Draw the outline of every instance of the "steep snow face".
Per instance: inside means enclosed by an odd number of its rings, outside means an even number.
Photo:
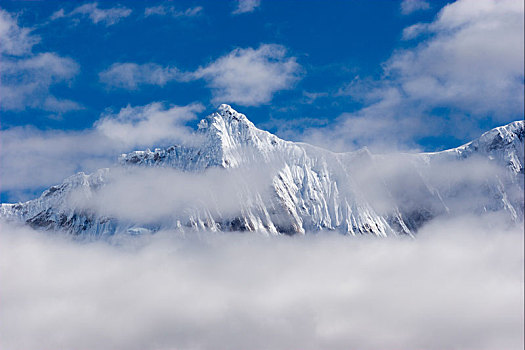
[[[152,168],[174,168],[187,173],[203,174],[209,169],[220,169],[226,173],[245,168],[273,169],[268,174],[268,188],[264,191],[250,183],[250,179],[241,179],[243,192],[237,213],[224,215],[219,206],[215,208],[193,206],[174,214],[171,221],[152,224],[107,217],[80,204],[102,192],[106,183],[111,182],[111,170],[105,169],[88,176],[81,173],[68,178],[62,185],[52,187],[35,200],[17,204],[2,204],[0,216],[10,219],[24,221],[36,227],[53,229],[60,228],[77,234],[108,235],[118,232],[138,233],[154,231],[161,228],[255,231],[292,234],[310,231],[333,230],[352,235],[368,233],[380,236],[399,234],[414,234],[421,225],[435,217],[463,211],[478,213],[503,210],[513,222],[523,220],[523,154],[524,122],[519,121],[492,130],[464,146],[442,152],[385,156],[375,156],[365,149],[356,152],[337,154],[306,144],[286,141],[258,128],[243,115],[227,105],[221,105],[216,112],[201,120],[196,131],[194,144],[160,149],[133,152],[119,156],[119,168],[128,169],[139,167]],[[480,165],[496,169],[481,178],[472,175]],[[471,203],[465,203],[463,198],[472,198]]]

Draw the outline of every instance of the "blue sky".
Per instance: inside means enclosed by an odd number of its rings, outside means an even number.
[[[106,1],[102,2],[4,1],[0,20],[1,88],[0,107],[3,150],[2,173],[34,173],[32,156],[39,165],[67,162],[30,181],[3,182],[2,200],[25,198],[20,193],[42,188],[57,181],[69,172],[93,169],[108,163],[94,160],[114,158],[110,153],[177,142],[199,119],[208,114],[220,103],[228,103],[245,114],[257,125],[287,139],[310,142],[336,151],[347,151],[366,146],[379,152],[398,150],[437,150],[458,146],[489,129],[523,117],[523,2],[515,0],[462,0],[457,2],[412,0],[396,1],[256,1]],[[146,136],[132,128],[137,140],[91,152],[94,133],[111,129],[101,127],[109,120],[124,128],[135,125],[137,118],[155,124],[149,113],[163,112],[174,121],[164,130],[176,136],[158,138]],[[17,151],[26,155],[27,162],[12,159]]]
[[[377,76],[381,74],[381,65],[401,43],[402,29],[415,21],[430,21],[442,5],[437,3],[426,11],[418,11],[408,16],[402,15],[398,1],[331,1],[326,4],[316,1],[264,1],[250,13],[232,14],[237,5],[233,2],[219,1],[134,2],[122,3],[105,1],[97,6],[105,10],[122,6],[130,9],[131,13],[114,24],[98,23],[79,15],[49,21],[54,12],[64,9],[65,13],[71,12],[81,4],[77,2],[3,2],[3,8],[17,16],[19,25],[34,29],[33,34],[41,36],[41,42],[34,47],[34,52],[52,52],[73,59],[80,67],[73,80],[65,84],[51,86],[57,97],[70,99],[82,105],[84,109],[62,114],[62,118],[49,118],[49,112],[36,109],[3,113],[3,128],[28,123],[43,127],[70,129],[89,127],[106,108],[118,109],[128,104],[141,105],[160,100],[180,105],[200,101],[210,112],[217,103],[212,103],[210,90],[202,80],[189,83],[168,83],[162,86],[150,85],[131,91],[124,89],[109,89],[100,82],[98,74],[116,62],[155,63],[164,66],[173,66],[184,71],[192,71],[238,48],[255,48],[264,43],[281,45],[286,48],[288,57],[296,57],[301,69],[300,80],[288,89],[276,92],[272,99],[253,106],[236,105],[235,101],[225,101],[246,112],[255,123],[263,123],[270,117],[286,119],[304,117],[332,119],[344,111],[355,110],[359,105],[350,99],[327,98],[314,104],[305,103],[303,93],[324,93],[337,90],[356,76]],[[201,10],[192,15],[145,15],[145,10],[157,6],[172,7],[181,12],[197,8]],[[280,109],[291,106],[295,108],[281,113]]]

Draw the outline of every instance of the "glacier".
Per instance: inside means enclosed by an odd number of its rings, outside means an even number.
[[[437,217],[466,214],[499,213],[506,216],[509,222],[522,222],[524,213],[524,121],[516,121],[489,131],[463,146],[439,152],[392,154],[373,154],[366,148],[354,152],[336,153],[305,143],[287,141],[257,127],[245,116],[224,103],[216,111],[200,121],[192,143],[122,154],[113,168],[101,169],[91,174],[78,173],[44,191],[40,197],[23,203],[2,203],[0,209],[0,219],[24,223],[39,229],[65,231],[78,236],[103,237],[119,234],[144,234],[166,229],[176,229],[182,232],[209,231],[257,231],[269,234],[304,234],[308,232],[335,231],[350,235],[415,235],[422,226]],[[165,196],[170,196],[168,215],[154,216],[155,207],[141,215],[122,217],[110,209],[101,211],[100,203],[111,203],[111,198],[119,196],[118,192],[111,192],[115,182],[124,176],[134,176],[140,180],[141,169],[175,169],[180,179],[192,179],[195,186],[208,175],[211,182],[198,191],[204,197],[209,193],[210,201],[193,200],[180,192],[170,192],[167,180]],[[224,209],[222,200],[227,198],[235,204]],[[132,191],[142,182],[136,181],[127,190]],[[214,186],[213,178],[221,180]]]

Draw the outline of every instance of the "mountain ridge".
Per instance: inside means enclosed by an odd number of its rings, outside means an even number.
[[[217,110],[200,121],[196,133],[199,141],[194,145],[181,145],[123,154],[118,159],[118,167],[126,169],[173,168],[189,174],[205,172],[215,168],[230,172],[251,167],[261,167],[276,170],[268,176],[264,194],[246,179],[242,179],[242,194],[237,212],[228,216],[222,213],[220,205],[210,208],[190,206],[184,209],[185,213],[174,213],[168,221],[156,223],[124,222],[117,217],[106,216],[77,204],[103,192],[115,169],[101,169],[90,175],[79,173],[68,178],[61,185],[53,186],[36,199],[24,203],[4,204],[0,207],[0,217],[23,222],[38,228],[65,230],[72,233],[104,236],[119,233],[153,232],[162,229],[229,231],[261,231],[273,234],[291,234],[312,231],[333,230],[348,234],[371,234],[379,236],[404,234],[414,235],[420,227],[434,218],[468,210],[478,214],[489,211],[502,211],[513,221],[523,221],[523,197],[516,193],[523,192],[523,155],[524,121],[518,121],[490,130],[474,140],[461,146],[446,151],[397,155],[395,160],[386,155],[374,155],[366,148],[355,152],[337,153],[310,145],[283,140],[268,132],[257,128],[245,115],[236,111],[228,105],[221,105]],[[498,171],[486,178],[464,181],[471,176],[468,167],[476,165],[480,158],[488,166],[497,166]],[[436,178],[433,173],[448,173],[451,166],[465,172],[456,180]],[[456,205],[461,196],[480,196],[479,204]],[[77,203],[73,205],[69,198],[72,192],[76,193]]]

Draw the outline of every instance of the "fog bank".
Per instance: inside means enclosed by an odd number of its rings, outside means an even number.
[[[0,301],[0,348],[5,349],[245,349],[522,349],[523,342],[523,227],[503,227],[498,217],[487,217],[436,221],[423,229],[416,239],[396,239],[358,238],[326,233],[301,237],[265,237],[254,234],[199,234],[183,237],[173,232],[162,232],[151,236],[107,242],[79,242],[61,234],[36,232],[26,228],[2,224],[0,239]]]

